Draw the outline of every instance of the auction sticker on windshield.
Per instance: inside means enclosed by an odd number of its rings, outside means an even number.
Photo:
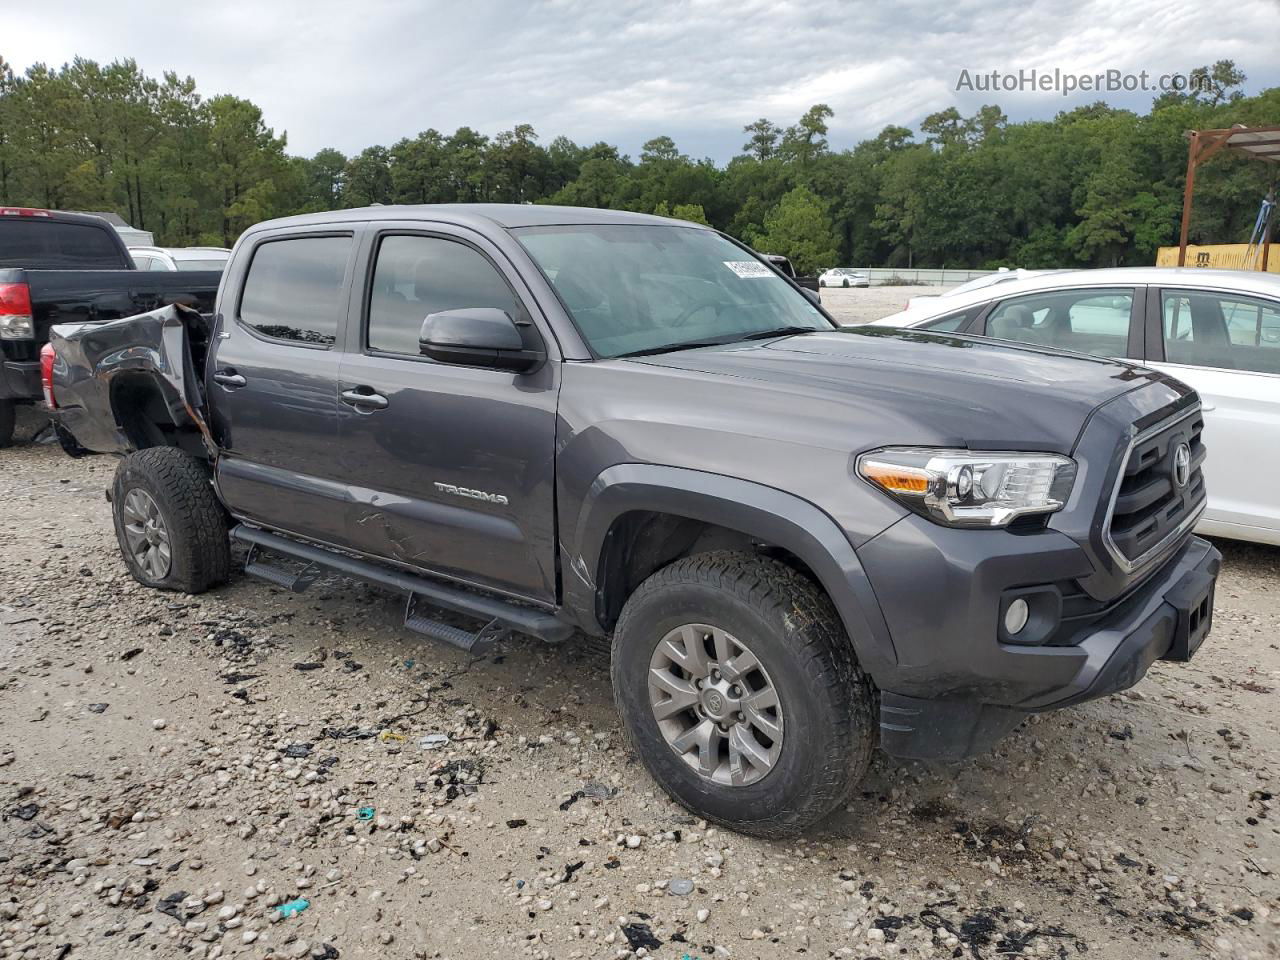
[[[775,275],[768,267],[761,263],[753,261],[724,261],[725,265],[741,278],[748,278],[769,277]]]

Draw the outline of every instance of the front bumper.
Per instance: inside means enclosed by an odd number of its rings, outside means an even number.
[[[941,576],[943,596],[931,599],[918,593],[930,583],[930,563],[911,581],[917,591],[912,605],[891,587],[882,593],[876,572],[878,559],[887,561],[890,553],[877,554],[877,548],[901,548],[913,539],[910,525],[887,542],[860,551],[882,604],[900,664],[881,686],[881,739],[884,750],[899,757],[958,758],[985,751],[1030,713],[1072,705],[1122,690],[1137,683],[1156,659],[1187,660],[1211,628],[1214,586],[1222,557],[1207,541],[1192,536],[1166,561],[1115,602],[1064,630],[1059,642],[1029,647],[998,640],[999,597],[1011,586],[1065,580],[1088,573],[1088,564],[1068,539],[1052,532],[998,541],[1003,549],[957,569],[946,553],[947,537],[935,552],[937,572],[967,577],[965,596],[947,595],[946,574]],[[950,610],[952,621],[943,630],[929,629],[928,618],[937,610]],[[1027,549],[1006,552],[1025,540]],[[927,561],[927,552],[920,550],[916,560]],[[1032,545],[1050,548],[1037,555]],[[937,538],[938,527],[926,532]]]

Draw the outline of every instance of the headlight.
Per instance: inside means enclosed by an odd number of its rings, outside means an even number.
[[[889,447],[862,454],[856,461],[857,474],[914,511],[944,525],[974,527],[1004,527],[1022,515],[1055,513],[1067,502],[1077,472],[1074,460],[1055,454],[973,451],[948,449]]]

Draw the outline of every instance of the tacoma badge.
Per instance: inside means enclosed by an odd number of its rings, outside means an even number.
[[[439,482],[434,482],[436,489],[443,493],[489,502],[500,505],[506,505],[510,502],[506,496],[473,489],[464,488],[451,484]]]

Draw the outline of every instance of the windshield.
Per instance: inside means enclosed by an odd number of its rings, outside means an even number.
[[[606,358],[711,343],[731,342],[775,330],[802,331],[831,329],[832,325],[816,306],[758,258],[713,231],[679,226],[619,225],[581,225],[519,228],[514,233],[556,289],[578,328],[597,355]]]

